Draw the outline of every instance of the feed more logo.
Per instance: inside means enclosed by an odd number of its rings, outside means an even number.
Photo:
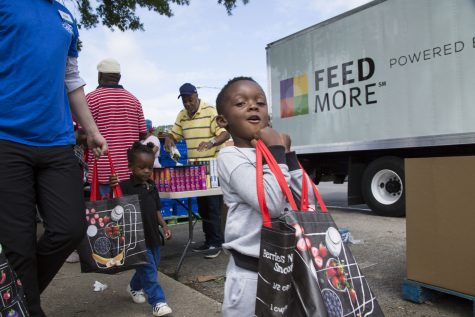
[[[357,60],[345,62],[340,64],[318,69],[313,73],[314,81],[313,91],[315,103],[314,113],[320,113],[339,110],[346,108],[355,108],[358,106],[376,104],[376,88],[386,86],[386,82],[375,82],[371,80],[375,72],[375,64],[373,59],[369,57],[365,57]],[[313,83],[309,83],[307,74],[297,75],[297,76],[280,81],[280,108],[281,118],[285,118],[309,113],[309,95],[308,88]]]
[[[365,83],[373,77],[375,70],[375,64],[372,58],[367,57],[352,61],[345,62],[339,65],[331,66],[327,68],[319,69],[314,72],[315,78],[315,113],[333,110],[340,110],[346,107],[352,108],[364,104],[368,105],[377,103],[375,89],[377,85],[375,82]],[[380,82],[378,86],[385,86],[385,82]]]
[[[309,110],[308,101],[308,82],[307,75],[303,74],[290,78],[280,81],[280,110],[281,118],[291,117],[294,116],[308,114]]]

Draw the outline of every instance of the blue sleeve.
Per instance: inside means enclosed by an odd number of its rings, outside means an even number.
[[[71,40],[70,46],[68,52],[68,56],[77,58],[78,56],[78,46],[79,34],[77,24],[75,19],[74,18],[73,25],[73,36]]]

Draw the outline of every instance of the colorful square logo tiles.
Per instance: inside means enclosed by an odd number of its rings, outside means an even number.
[[[307,75],[303,74],[290,78],[280,81],[280,112],[281,118],[291,117],[294,116],[308,114],[309,110],[308,101],[308,84]]]

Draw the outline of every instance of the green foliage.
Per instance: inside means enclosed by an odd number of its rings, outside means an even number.
[[[224,5],[228,14],[230,15],[232,14],[232,10],[237,7],[237,3],[236,5],[237,0],[218,0],[218,4],[220,4]],[[244,5],[248,3],[250,1],[248,0],[242,0],[242,2]]]
[[[100,23],[111,29],[117,28],[122,31],[129,30],[143,30],[144,26],[136,14],[136,8],[145,8],[149,10],[168,17],[174,16],[170,6],[171,4],[182,5],[189,5],[191,0],[69,0],[75,3],[80,14],[81,26],[88,29],[95,27]],[[217,3],[224,6],[228,14],[231,15],[233,9],[237,7],[238,0],[217,0]],[[243,4],[247,4],[250,0],[241,0]],[[198,0],[201,1],[209,1],[207,0]]]

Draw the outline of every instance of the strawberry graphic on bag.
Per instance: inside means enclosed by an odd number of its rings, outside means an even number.
[[[7,277],[5,272],[2,270],[0,280],[0,285],[4,283],[5,283]]]

